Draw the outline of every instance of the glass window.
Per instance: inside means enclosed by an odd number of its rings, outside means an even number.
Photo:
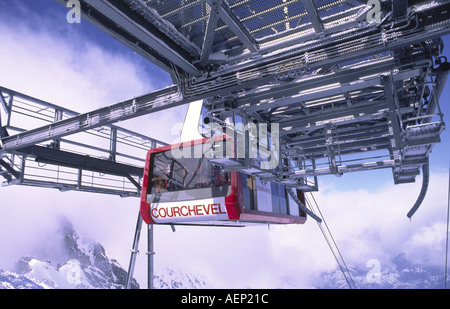
[[[284,185],[279,184],[271,182],[263,182],[258,178],[252,177],[255,185],[255,190],[254,194],[256,203],[255,209],[261,211],[270,212],[276,214],[282,214],[286,215],[290,214],[288,208],[288,197]]]
[[[149,176],[149,180],[148,193],[152,195],[159,195],[171,192],[176,192],[210,188],[218,188],[230,185],[230,174],[222,172],[219,167],[210,163],[208,159],[203,156],[199,158],[191,157],[187,158],[183,157],[179,158],[174,158],[170,149],[162,152],[152,154],[151,160],[152,162],[151,172]],[[216,196],[212,190],[203,190],[201,196],[192,195],[189,199],[204,198],[212,197]],[[186,195],[175,195],[171,194],[171,199],[182,200],[179,198],[186,198]],[[194,149],[189,153],[193,154],[202,149]],[[202,147],[201,143],[190,148]],[[222,196],[226,196],[225,192]],[[189,151],[183,152],[188,153]]]
[[[279,187],[277,183],[270,183],[272,195],[272,212],[278,214],[280,213],[279,194]]]
[[[256,195],[256,209],[259,211],[272,212],[272,192],[271,187],[272,187],[270,182],[261,181],[260,178],[256,177],[255,179]]]
[[[255,194],[256,196],[254,177],[249,176],[244,174],[240,174],[242,175],[242,181],[243,201],[243,207],[246,209],[256,209],[255,200]]]
[[[279,197],[279,213],[282,214],[286,215],[288,214],[287,197],[286,195],[287,193],[284,186],[280,184],[278,184],[279,191],[278,189]]]

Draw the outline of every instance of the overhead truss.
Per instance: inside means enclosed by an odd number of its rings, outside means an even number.
[[[69,114],[65,117],[55,117],[50,123],[10,134],[9,122],[1,136],[2,173],[12,180],[20,182],[21,174],[18,164],[5,160],[12,155],[38,157],[40,145],[62,141],[75,134],[94,132],[100,128],[108,128],[110,136],[115,122],[156,112],[198,100],[204,100],[204,108],[210,121],[223,125],[227,120],[232,122],[280,124],[281,161],[275,170],[263,171],[246,159],[223,168],[236,169],[307,191],[317,189],[317,176],[385,168],[392,169],[395,184],[413,182],[422,169],[428,166],[428,157],[434,144],[440,142],[440,134],[445,127],[439,103],[439,98],[448,76],[449,64],[442,56],[443,46],[441,36],[450,33],[450,0],[427,1],[285,0],[80,0],[83,17],[90,22],[171,74],[174,85],[157,91],[84,114]],[[13,90],[2,89],[2,104],[6,114],[11,115],[10,103],[15,97]],[[57,0],[66,6],[67,1]]]

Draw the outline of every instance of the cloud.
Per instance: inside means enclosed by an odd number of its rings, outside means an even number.
[[[421,208],[411,220],[407,219],[406,214],[415,201],[420,189],[421,177],[418,177],[418,183],[414,184],[395,186],[387,180],[380,184],[376,190],[351,190],[343,192],[333,191],[320,192],[315,195],[318,202],[336,241],[348,265],[363,266],[371,259],[379,260],[383,266],[388,267],[396,255],[403,254],[411,262],[420,264],[425,262],[429,265],[442,265],[445,255],[445,230],[447,206],[447,190],[443,190],[448,183],[448,173],[432,173],[429,191]],[[330,266],[321,254],[331,256],[330,252],[318,246],[314,248],[311,241],[302,237],[310,237],[315,240],[326,242],[312,233],[307,236],[298,234],[297,245],[303,244],[308,248],[304,252],[294,249],[299,255],[307,256],[306,260],[312,261],[316,268],[325,270]],[[273,250],[283,257],[293,246],[281,246],[282,241],[276,244],[282,247]],[[333,260],[332,265],[336,265]]]
[[[141,58],[106,49],[78,32],[75,25],[55,21],[58,17],[55,12],[48,12],[44,15],[36,13],[14,1],[15,14],[0,13],[0,35],[3,47],[0,51],[1,68],[0,85],[82,112],[109,105],[160,88],[161,82],[144,70]],[[174,234],[168,226],[155,227],[155,266],[157,271],[169,267],[191,272],[202,272],[217,287],[252,287],[256,288],[303,287],[309,284],[308,278],[317,273],[334,269],[336,264],[316,223],[310,218],[305,225],[297,226],[248,227],[240,229],[179,227]],[[403,252],[411,260],[418,262],[428,259],[433,263],[440,263],[439,256],[443,255],[444,228],[448,178],[446,173],[433,173],[426,201],[410,223],[406,215],[420,191],[420,177],[417,184],[394,186],[390,178],[357,183],[342,190],[342,179],[320,179],[323,190],[315,196],[346,261],[350,264],[364,265],[373,258],[388,264],[391,257]],[[56,190],[14,186],[0,189],[0,267],[8,269],[20,256],[52,249],[58,242],[55,237],[58,216],[64,215],[71,221],[79,234],[90,237],[104,244],[108,257],[117,259],[126,268],[128,264],[138,211],[138,199],[121,199],[117,197],[74,192],[62,193]],[[144,134],[172,142],[177,130],[172,131],[172,124],[183,121],[186,107],[173,109],[121,123]],[[146,282],[146,235],[143,227],[135,273],[143,287]],[[364,173],[362,177],[373,177],[373,173]]]
[[[167,227],[156,227],[155,233],[156,267],[178,267],[184,270],[202,273],[220,288],[291,288],[310,287],[312,283],[310,279],[323,272],[334,271],[338,266],[315,221],[309,219],[305,225],[293,226],[263,226],[234,229],[181,227],[174,233]],[[434,265],[441,265],[444,258],[446,205],[447,191],[442,189],[447,183],[449,175],[442,173],[432,173],[429,193],[426,198],[423,205],[411,221],[405,215],[414,203],[420,189],[420,176],[416,184],[396,186],[388,179],[380,183],[378,188],[348,190],[342,192],[331,189],[314,195],[330,229],[348,266],[365,269],[368,261],[373,260],[379,261],[383,270],[390,268],[395,257],[402,253],[411,263]],[[325,184],[328,188],[332,188],[333,184]]]
[[[316,223],[310,218],[305,225],[293,226],[263,226],[239,228],[178,227],[175,233],[167,226],[155,226],[155,272],[162,271],[167,267],[204,275],[215,286],[221,288],[289,288],[310,287],[309,279],[322,272],[335,270],[337,265]],[[432,174],[430,190],[422,207],[411,222],[405,217],[419,190],[421,184],[395,186],[387,181],[379,189],[372,192],[361,190],[343,192],[331,191],[315,193],[315,197],[348,266],[365,266],[370,259],[379,260],[382,268],[388,267],[395,256],[404,252],[406,259],[416,263],[428,262],[437,265],[443,262],[445,243],[446,191],[435,184],[447,184],[447,174]],[[24,249],[37,248],[49,248],[53,226],[60,214],[70,219],[79,234],[88,236],[105,245],[107,256],[117,259],[126,268],[128,264],[138,209],[138,200],[133,198],[127,199],[100,195],[72,192],[63,193],[49,189],[14,187],[2,188],[2,193],[14,199],[15,203],[1,204],[1,233],[2,237],[0,262],[4,262],[4,258],[26,253]],[[146,286],[146,230],[143,226],[140,242],[135,273],[142,285]]]
[[[141,64],[139,60],[134,63],[129,60],[131,56],[109,51],[105,51],[88,37],[81,35],[77,28],[81,26],[64,22],[55,22],[61,19],[60,13],[54,12],[43,14],[39,14],[15,2],[9,10],[21,14],[15,18],[13,14],[7,15],[5,11],[2,15],[3,21],[0,25],[0,32],[2,36],[2,44],[1,55],[3,60],[2,69],[6,74],[2,74],[0,81],[2,85],[63,106],[79,111],[87,111],[127,99],[139,94],[144,94],[152,90],[152,81],[137,64]]]
[[[70,24],[65,21],[65,9],[58,11],[51,10],[39,13],[30,9],[19,2],[14,2],[1,13],[0,32],[3,47],[0,51],[2,70],[0,77],[0,85],[78,112],[86,112],[146,94],[170,85],[169,75],[135,53],[124,47],[107,49],[103,47],[105,43],[97,42],[83,32],[90,26],[85,21],[81,24]],[[120,123],[119,124],[156,138],[169,141],[174,139],[170,132],[170,127],[166,130],[160,130],[161,126],[167,126],[173,122],[183,121],[186,107],[172,109]],[[104,35],[104,41],[112,40]]]
[[[2,42],[0,57],[2,72],[0,76],[0,85],[55,104],[80,112],[85,112],[112,104],[159,89],[167,82],[167,76],[154,76],[148,72],[148,63],[136,54],[118,49],[104,49],[100,43],[95,41],[80,30],[80,25],[65,23],[65,15],[61,16],[61,11],[50,10],[34,11],[21,2],[13,1],[8,4],[0,3],[0,35]],[[115,196],[99,195],[74,192],[61,193],[57,190],[18,186],[0,188],[0,266],[10,270],[15,261],[23,255],[32,254],[41,256],[51,251],[59,251],[59,241],[57,236],[58,220],[59,216],[65,216],[72,222],[79,233],[93,238],[105,244],[109,255],[118,259],[123,265],[127,265],[138,212],[139,199],[121,199]],[[184,116],[182,107],[178,111],[174,109],[129,121],[125,124],[142,134],[165,140],[173,140],[173,135],[160,127],[167,127],[171,121],[182,121]],[[34,123],[15,123],[20,127],[33,127]],[[154,72],[162,72],[156,68]]]
[[[416,263],[421,263],[425,262],[430,263],[433,265],[442,265],[444,259],[446,247],[446,239],[447,227],[444,222],[437,222],[431,225],[422,227],[417,230],[404,245],[406,256]]]

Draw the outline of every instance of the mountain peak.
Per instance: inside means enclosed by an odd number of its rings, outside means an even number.
[[[161,274],[154,277],[154,285],[156,288],[167,289],[181,289],[185,288],[190,289],[197,289],[212,288],[207,284],[205,279],[200,279],[197,275],[185,273],[177,270],[171,269],[166,269],[166,271]]]
[[[5,286],[10,287],[20,286],[17,282],[25,278],[44,288],[87,288],[120,289],[125,288],[127,273],[115,259],[110,260],[107,256],[104,247],[99,243],[84,237],[80,237],[74,228],[71,222],[65,218],[61,218],[59,230],[63,240],[63,250],[65,257],[64,261],[59,257],[55,257],[56,263],[52,262],[52,257],[44,261],[38,259],[31,256],[24,256],[16,262],[15,269],[16,274],[10,273],[5,273],[0,279],[10,280],[14,279],[15,284],[11,283]],[[139,285],[135,279],[132,279],[131,288],[139,288]],[[32,286],[29,282],[25,282],[24,286]]]
[[[70,221],[62,217],[59,221],[57,240],[51,250],[44,250],[46,254],[40,254],[38,258],[31,255],[24,256],[16,262],[14,272],[0,270],[0,288],[19,288],[34,289],[38,288],[55,289],[121,289],[125,288],[127,277],[127,272],[116,259],[110,259],[107,255],[106,251],[102,244],[86,237],[79,235]],[[154,277],[154,288],[169,289],[178,289],[187,288],[192,289],[209,288],[206,281],[193,274],[188,274],[178,270],[166,269],[164,272]],[[138,289],[139,285],[133,277],[130,288]]]

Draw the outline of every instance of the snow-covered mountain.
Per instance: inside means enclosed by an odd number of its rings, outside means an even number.
[[[25,256],[17,261],[14,270],[0,270],[0,289],[121,289],[125,287],[127,272],[115,259],[110,259],[106,254],[104,247],[99,243],[78,235],[69,221],[63,219],[60,227],[63,250],[56,256],[52,256],[36,258],[32,256]],[[439,289],[444,287],[444,268],[429,264],[425,261],[417,265],[408,260],[404,254],[399,254],[389,261],[383,261],[379,266],[379,272],[374,272],[373,266],[363,265],[350,266],[350,273],[357,289]],[[154,276],[154,287],[158,289],[192,289],[215,288],[207,280],[199,276],[167,268]],[[327,289],[349,289],[348,283],[338,267],[335,271],[319,273],[310,283],[308,287]],[[297,288],[295,280],[285,284],[291,288]],[[137,281],[132,279],[132,288],[139,288]]]
[[[71,223],[63,218],[60,223],[63,242],[64,259],[61,263],[61,256],[55,257],[49,256],[47,260],[43,261],[31,256],[25,256],[18,260],[13,271],[8,271],[0,270],[0,288],[41,288],[54,289],[58,288],[67,289],[93,288],[110,289],[120,289],[125,287],[126,281],[127,273],[116,260],[107,257],[103,246],[99,243],[79,236],[74,229]],[[132,288],[139,288],[139,284],[133,279],[131,283]]]
[[[126,284],[127,271],[115,260],[107,257],[104,247],[99,243],[89,239],[81,237],[77,234],[70,222],[64,219],[61,223],[61,229],[63,240],[64,259],[61,263],[61,257],[49,257],[46,261],[29,256],[25,256],[18,260],[13,271],[0,270],[0,289],[98,289],[123,289]],[[194,275],[190,275],[168,269],[164,274],[155,276],[154,283],[155,288],[204,288],[208,286],[204,280],[200,280]],[[138,289],[139,285],[136,280],[132,278],[131,288]]]
[[[18,274],[0,269],[0,289],[41,289],[45,288],[34,280],[27,277],[23,275],[18,275]]]
[[[196,289],[213,288],[206,280],[202,278],[198,275],[190,274],[175,270],[171,269],[166,269],[163,273],[159,275],[155,275],[154,280],[154,287],[158,289]]]
[[[383,263],[375,275],[373,269],[365,265],[354,267],[349,267],[351,278],[347,275],[347,281],[339,268],[331,272],[326,272],[322,273],[314,280],[313,285],[318,288],[333,289],[349,289],[348,280],[353,288],[352,279],[357,289],[440,289],[444,288],[444,267],[427,264],[425,261],[419,265],[414,264],[406,258],[404,254],[399,254],[387,263]]]

